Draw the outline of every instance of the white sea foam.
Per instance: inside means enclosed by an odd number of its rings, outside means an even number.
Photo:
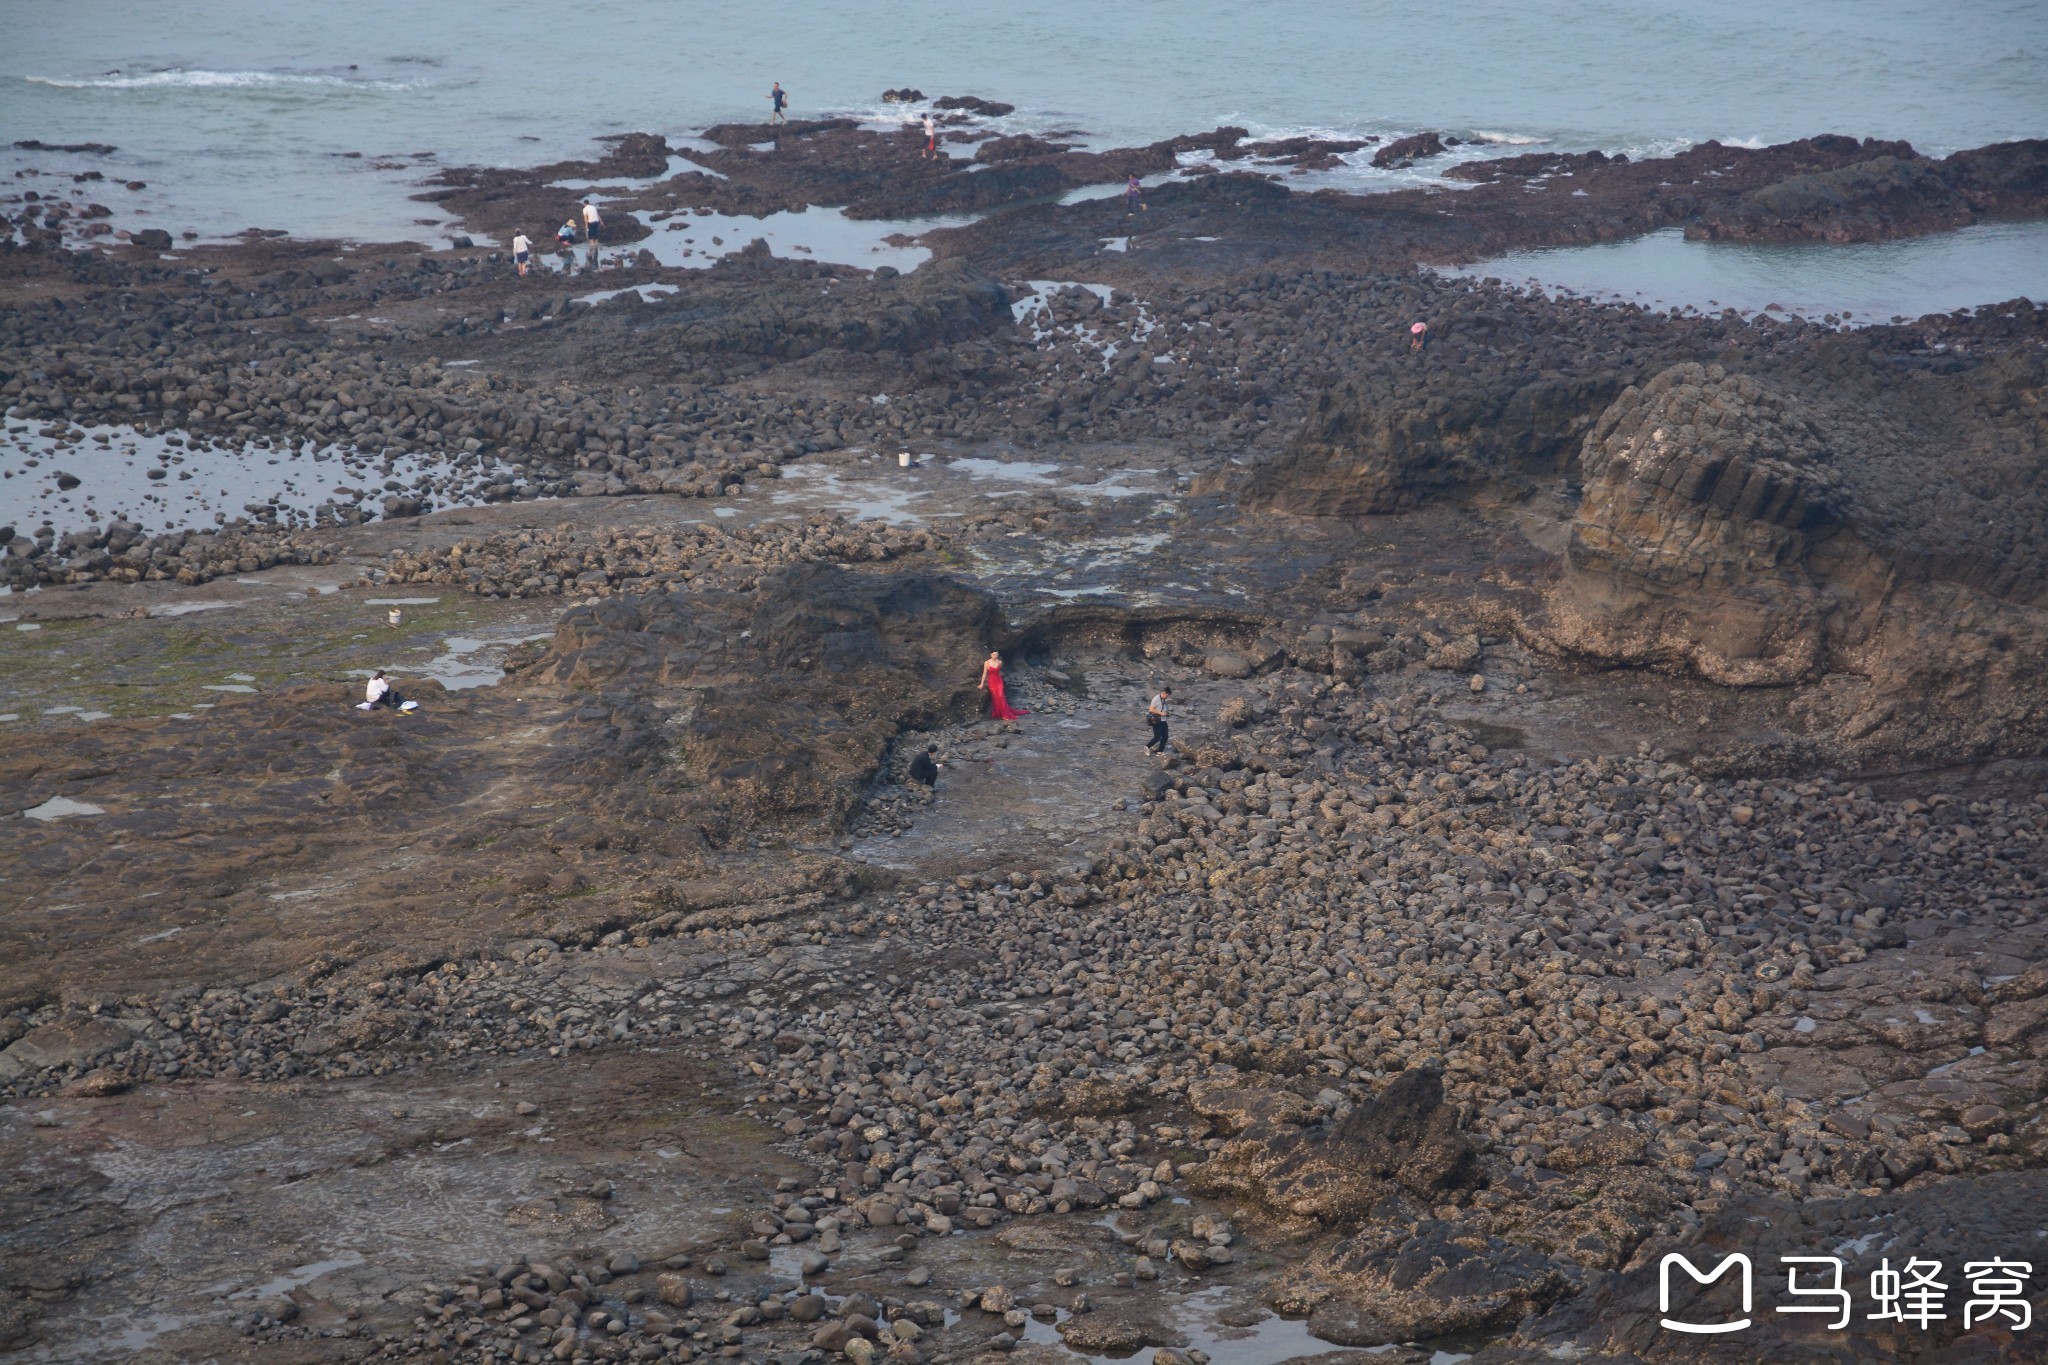
[[[175,68],[134,75],[112,75],[90,78],[66,78],[29,75],[24,78],[28,83],[64,89],[146,90],[171,89],[217,90],[222,89],[319,88],[365,91],[404,91],[418,88],[422,83],[369,79],[325,73],[294,72],[189,70]]]

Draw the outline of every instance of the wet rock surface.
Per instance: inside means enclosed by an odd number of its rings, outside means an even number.
[[[1751,1254],[1762,1305],[1786,1255],[1840,1255],[1859,1294],[1882,1257],[1942,1260],[1949,1315],[1921,1329],[1759,1312],[1743,1349],[1801,1358],[2022,1359],[2023,1335],[1961,1314],[1965,1259],[2030,1256],[2048,1141],[2048,927],[2042,917],[2037,510],[2044,318],[2028,303],[1868,330],[1595,307],[1407,273],[1415,261],[1770,213],[1823,235],[1917,231],[1951,209],[1920,170],[1863,178],[1910,148],[1833,138],[1632,163],[1598,154],[1485,160],[1461,195],[1294,196],[1272,178],[1362,149],[1217,132],[1122,152],[983,136],[994,104],[938,101],[959,163],[919,164],[919,138],[842,121],[716,129],[686,150],[633,134],[584,164],[452,174],[430,191],[482,233],[564,213],[565,182],[606,182],[619,230],[599,282],[650,289],[579,303],[564,276],[518,279],[494,252],[252,241],[169,260],[86,250],[40,207],[0,255],[0,384],[12,437],[48,442],[7,469],[91,498],[90,430],[107,424],[265,453],[340,449],[347,490],[313,513],[265,503],[211,531],[148,528],[100,502],[91,534],[5,527],[0,742],[0,1344],[58,1358],[929,1361],[1141,1351],[1179,1362],[1357,1359],[1719,1358],[1657,1324],[1661,1258]],[[839,206],[869,216],[1015,205],[927,240],[939,259],[902,274],[778,258],[739,242],[711,269],[669,269],[637,248],[669,215]],[[2023,145],[1932,163],[1975,213],[2028,202]],[[1151,187],[1138,224],[1113,200],[1027,201],[1175,167],[1196,149],[1243,170]],[[417,662],[416,714],[359,713],[357,669]],[[992,722],[974,676],[995,647],[1024,719]],[[1145,699],[1174,687],[1171,750],[1146,755]],[[418,484],[380,477],[399,454],[433,458]],[[485,679],[431,670],[491,645]]]

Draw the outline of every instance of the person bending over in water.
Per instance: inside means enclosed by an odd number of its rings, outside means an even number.
[[[1007,702],[1002,671],[1002,664],[999,651],[992,651],[982,667],[980,685],[990,695],[990,716],[997,721],[1007,722],[1022,718],[1029,712],[1011,707]]]

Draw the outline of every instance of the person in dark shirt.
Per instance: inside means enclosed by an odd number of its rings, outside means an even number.
[[[768,97],[771,101],[771,125],[781,125],[787,122],[785,114],[787,95],[778,82],[773,82],[773,87]]]
[[[935,789],[936,779],[941,765],[934,760],[937,750],[936,745],[928,745],[926,750],[916,755],[909,765],[909,776],[913,780]]]

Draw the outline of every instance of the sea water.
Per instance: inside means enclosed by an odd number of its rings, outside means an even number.
[[[2048,303],[2048,222],[1986,222],[1951,232],[1884,242],[1841,245],[1821,243],[1756,244],[1688,241],[1676,227],[1615,243],[1520,252],[1443,273],[1475,278],[1494,277],[1507,284],[1668,309],[1799,316],[1811,320],[1835,319],[1849,326],[1912,320],[1929,314],[2023,298]]]
[[[1509,155],[1531,147],[1660,155],[1708,138],[1753,145],[1824,132],[1908,139],[1927,154],[2048,133],[2048,5],[2038,0],[1805,0],[1470,0],[1466,3],[1137,0],[1114,6],[1063,0],[911,6],[874,0],[757,0],[747,5],[679,5],[670,0],[501,0],[423,5],[410,0],[279,6],[270,0],[105,0],[83,7],[0,0],[0,142],[107,143],[120,149],[108,157],[5,149],[0,178],[69,194],[77,170],[102,171],[88,197],[115,210],[114,224],[222,237],[253,226],[309,236],[443,241],[457,226],[411,196],[439,164],[528,164],[593,153],[597,136],[641,129],[680,138],[718,121],[764,119],[771,80],[791,91],[793,116],[904,117],[878,101],[881,90],[911,84],[930,94],[969,93],[1017,104],[1004,130],[1078,133],[1090,147],[1136,143],[1231,122],[1260,135],[1393,136],[1427,127],[1479,142],[1478,155]],[[1291,184],[1366,192],[1432,180],[1440,166],[1375,171],[1368,150],[1335,170],[1287,178]],[[2022,291],[1991,286],[1985,302]]]

